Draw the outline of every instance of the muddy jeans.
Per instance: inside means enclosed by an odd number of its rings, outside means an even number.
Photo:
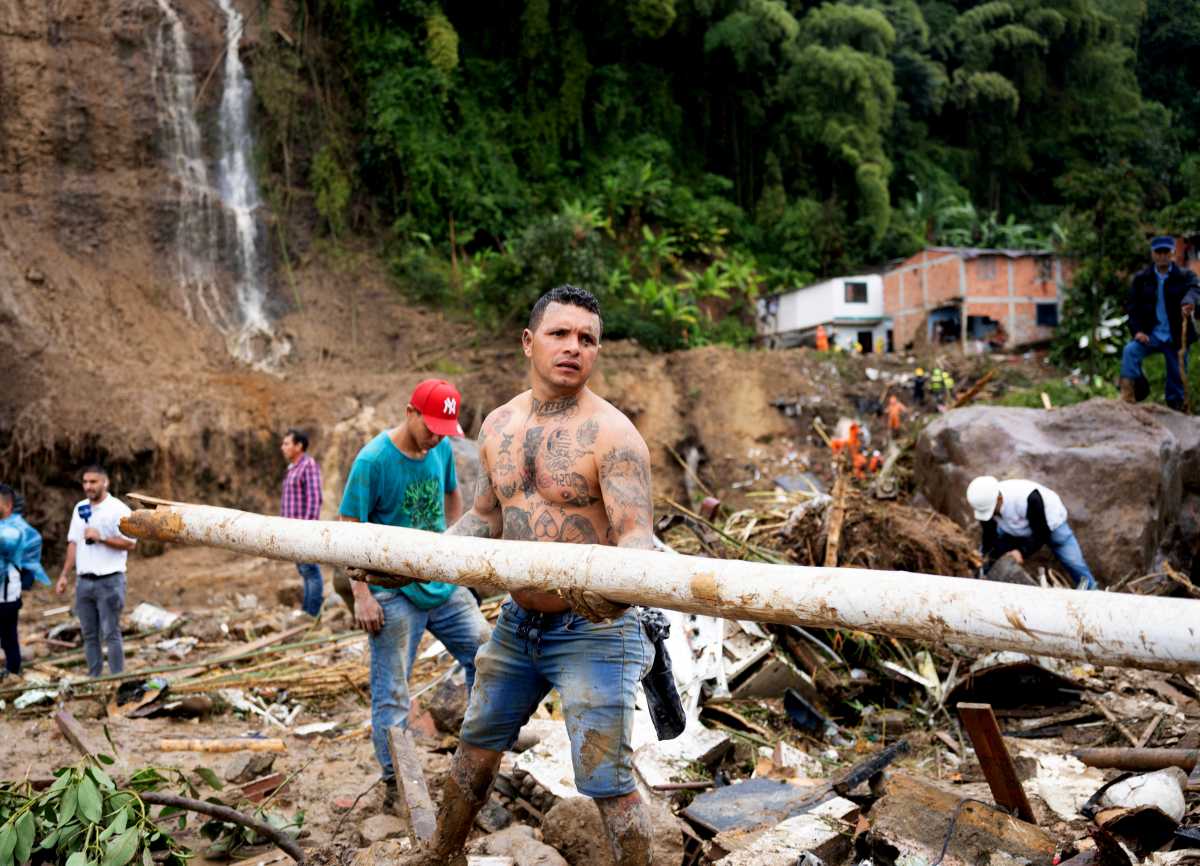
[[[520,730],[552,687],[559,692],[571,746],[576,788],[592,798],[622,797],[637,789],[633,773],[632,732],[637,687],[654,661],[655,652],[634,609],[609,622],[594,624],[574,613],[542,614],[526,610],[511,600],[505,602],[490,641],[480,651],[476,660],[477,678],[461,733],[462,743],[500,752],[512,747]]]
[[[415,605],[399,590],[372,590],[374,597],[383,609],[384,623],[381,631],[370,637],[370,687],[372,718],[372,742],[385,779],[394,778],[394,770],[387,739],[388,728],[394,726],[406,728],[411,704],[408,686],[408,680],[423,633],[427,628],[464,668],[468,694],[475,679],[475,656],[480,646],[489,639],[490,629],[468,588],[458,587],[446,602],[430,610],[423,610]]]
[[[114,674],[121,673],[124,668],[123,646],[119,620],[125,602],[126,590],[126,576],[124,572],[118,572],[110,576],[101,578],[77,578],[75,598],[75,612],[80,622],[89,677],[100,677],[103,671],[102,641],[107,649],[110,673]]]

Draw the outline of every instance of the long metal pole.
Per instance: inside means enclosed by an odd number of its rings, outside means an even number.
[[[616,601],[723,617],[808,626],[848,628],[890,636],[1090,661],[1094,663],[1187,672],[1200,670],[1200,600],[1050,589],[894,571],[788,566],[683,556],[594,545],[552,544],[452,536],[371,524],[286,519],[208,506],[174,504],[135,512],[120,524],[129,536],[204,545],[289,561],[326,563],[499,590],[585,588]]]

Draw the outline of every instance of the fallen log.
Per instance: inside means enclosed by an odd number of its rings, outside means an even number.
[[[121,531],[132,537],[210,546],[295,562],[313,562],[505,591],[587,588],[615,601],[731,618],[807,626],[846,628],[897,637],[1084,660],[1092,663],[1185,672],[1200,671],[1200,601],[1028,587],[906,572],[776,565],[686,556],[595,545],[551,544],[445,535],[375,524],[287,519],[207,506],[171,503],[137,511],[121,521]]]

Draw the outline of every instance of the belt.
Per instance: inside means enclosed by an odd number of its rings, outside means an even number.
[[[95,580],[105,579],[116,576],[123,572],[117,571],[104,574],[86,573],[77,574],[80,579]]]

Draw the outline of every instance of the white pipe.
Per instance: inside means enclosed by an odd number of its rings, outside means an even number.
[[[175,505],[136,511],[120,525],[129,536],[204,545],[289,561],[322,563],[504,590],[583,587],[616,601],[738,619],[822,627],[848,628],[890,636],[1083,660],[1094,663],[1187,672],[1200,670],[1200,600],[1052,589],[903,572],[773,565],[598,546],[489,540],[362,523],[293,520],[207,506]]]

